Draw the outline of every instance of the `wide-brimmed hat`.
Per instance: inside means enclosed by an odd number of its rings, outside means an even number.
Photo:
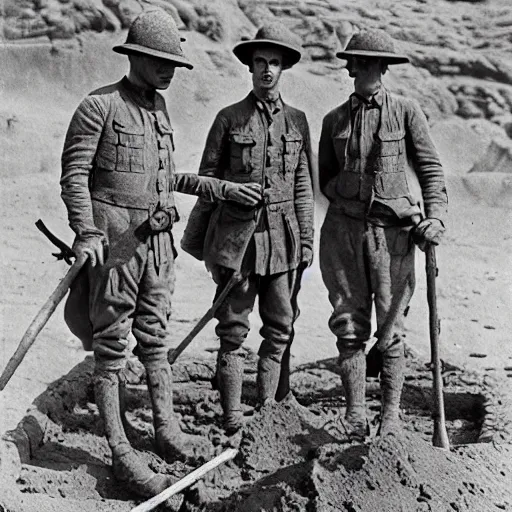
[[[283,69],[291,68],[294,65],[301,59],[302,54],[300,49],[301,45],[300,39],[285,26],[279,22],[268,22],[258,30],[254,38],[250,40],[244,40],[236,45],[233,49],[234,55],[243,63],[247,65],[251,65],[253,52],[256,48],[269,47],[277,48],[283,52]]]
[[[349,59],[352,57],[378,58],[383,60],[388,64],[398,64],[411,62],[407,56],[396,53],[394,41],[390,35],[381,30],[375,29],[371,30],[363,30],[353,36],[348,43],[345,50],[337,53],[336,56],[341,59]]]
[[[126,42],[113,48],[114,51],[121,54],[140,54],[147,55],[171,61],[177,66],[192,69],[193,65],[183,53],[180,42],[185,40],[180,35],[175,22],[171,15],[160,9],[153,9],[142,12],[134,19],[129,29]]]

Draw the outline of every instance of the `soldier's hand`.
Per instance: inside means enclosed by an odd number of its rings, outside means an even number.
[[[421,221],[414,229],[412,235],[414,241],[422,251],[425,251],[426,245],[428,243],[438,246],[445,231],[443,223],[438,219],[432,218],[428,218]]]
[[[88,237],[77,237],[72,248],[77,258],[78,258],[83,254],[87,255],[88,258],[92,267],[96,267],[96,264],[103,265],[108,256],[108,245],[106,239],[100,236],[92,236]]]
[[[313,250],[309,247],[302,247],[301,254],[301,264],[305,267],[310,267],[313,261]]]
[[[249,183],[247,184],[233,184],[233,187],[230,191],[229,195],[229,199],[243,205],[250,206],[255,206],[262,201],[262,189],[260,184],[254,183]]]

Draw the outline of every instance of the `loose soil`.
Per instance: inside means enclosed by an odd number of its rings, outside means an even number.
[[[446,510],[483,512],[510,509],[512,502],[511,484],[512,478],[512,417],[510,405],[495,397],[498,388],[477,373],[471,374],[445,363],[443,374],[447,417],[447,429],[452,447],[451,452],[432,447],[432,381],[430,369],[409,350],[407,355],[408,371],[402,399],[403,431],[380,438],[376,437],[380,406],[378,381],[369,377],[367,384],[367,401],[371,427],[371,437],[366,444],[352,443],[343,426],[344,400],[335,358],[299,366],[292,374],[292,385],[297,398],[256,408],[256,354],[248,349],[244,377],[244,402],[247,424],[236,436],[226,437],[222,429],[218,393],[212,386],[216,356],[178,360],[173,368],[175,409],[183,430],[210,439],[212,457],[233,446],[240,449],[235,460],[213,471],[190,490],[165,502],[159,510],[186,511],[327,511],[344,510],[353,512]],[[19,426],[3,436],[0,466],[3,484],[2,505],[4,511],[127,511],[137,504],[137,497],[115,482],[109,468],[110,456],[94,399],[92,384],[93,358],[89,356],[40,395]],[[178,480],[195,468],[184,463],[167,464],[152,452],[152,416],[143,367],[132,358],[125,372],[128,381],[124,405],[130,441],[153,468]],[[484,433],[483,425],[493,426]]]

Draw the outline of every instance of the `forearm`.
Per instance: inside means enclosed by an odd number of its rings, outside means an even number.
[[[312,182],[306,153],[302,150],[295,178],[295,189],[294,193],[295,211],[299,226],[302,247],[313,248],[314,226],[314,200]]]
[[[230,182],[207,176],[201,176],[191,173],[176,173],[174,176],[174,190],[183,193],[200,197],[204,201],[213,202],[230,200],[229,199],[235,185]]]

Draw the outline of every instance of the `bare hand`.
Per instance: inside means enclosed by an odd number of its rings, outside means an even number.
[[[233,187],[229,194],[229,199],[243,205],[250,206],[255,206],[262,201],[262,192],[261,185],[254,183],[250,183],[248,184],[233,184]]]
[[[105,239],[101,237],[95,236],[94,237],[82,238],[77,238],[73,246],[73,250],[77,258],[84,254],[89,260],[92,267],[96,267],[96,264],[103,265],[107,257],[108,247]]]
[[[445,227],[440,220],[433,218],[428,218],[421,221],[414,229],[412,237],[414,241],[422,251],[425,251],[426,244],[429,243],[435,245],[439,245],[441,239],[445,231]]]

